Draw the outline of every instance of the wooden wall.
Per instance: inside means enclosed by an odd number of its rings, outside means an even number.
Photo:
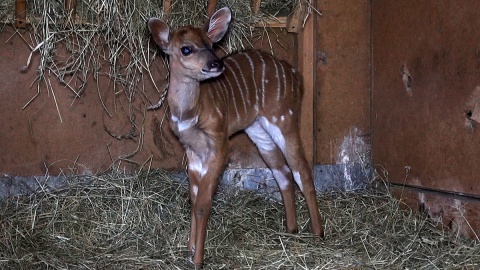
[[[370,1],[358,1],[340,0],[338,1],[319,1],[318,5],[323,15],[317,19],[316,46],[316,71],[315,128],[315,136],[316,148],[315,159],[317,164],[343,164],[342,158],[350,158],[349,162],[354,162],[358,157],[354,155],[347,157],[341,152],[346,150],[346,142],[370,145],[370,50],[371,46],[370,23]],[[369,151],[368,147],[358,150]]]
[[[390,182],[415,188],[404,192],[410,200],[434,216],[440,217],[450,227],[452,222],[464,232],[471,234],[473,230],[480,231],[480,221],[478,217],[480,190],[479,180],[480,170],[480,132],[479,123],[473,119],[478,113],[480,98],[480,32],[479,1],[473,0],[457,1],[373,0],[372,5],[373,66],[372,117],[372,131],[373,163],[378,165],[378,172],[387,174]]]

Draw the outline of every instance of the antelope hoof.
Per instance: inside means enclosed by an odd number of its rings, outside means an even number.
[[[194,268],[195,270],[199,270],[203,268],[203,263],[197,264],[194,263]]]
[[[297,234],[298,232],[298,228],[296,227],[292,228],[287,228],[286,232],[290,234]]]
[[[195,247],[191,247],[193,248],[188,249],[187,253],[187,257],[193,264],[193,260],[195,253]]]
[[[322,229],[318,232],[313,232],[314,237],[319,240],[324,238],[325,236],[323,228],[320,228]]]

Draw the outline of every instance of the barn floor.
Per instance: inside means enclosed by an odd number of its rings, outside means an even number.
[[[284,234],[283,205],[252,192],[236,190],[228,191],[220,189],[216,198],[210,220],[204,269],[478,269],[480,265],[480,241],[463,238],[437,226],[434,221],[423,215],[415,214],[386,191],[367,191],[359,193],[322,194],[318,198],[325,222],[326,238],[317,242],[310,236],[307,210],[302,197],[298,195],[299,235]],[[189,231],[189,207],[187,186],[175,180],[162,170],[134,175],[112,173],[89,178],[88,185],[76,184],[67,189],[50,192],[40,192],[28,197],[16,197],[3,201],[0,205],[0,269],[183,269],[191,267],[183,255]]]

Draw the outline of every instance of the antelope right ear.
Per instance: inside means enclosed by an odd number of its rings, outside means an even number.
[[[211,16],[209,20],[203,28],[207,35],[212,41],[214,43],[216,43],[222,39],[226,33],[228,29],[229,25],[231,21],[231,11],[227,6],[218,10]]]
[[[148,27],[151,34],[156,44],[165,52],[167,52],[170,41],[170,31],[168,25],[163,21],[159,19],[155,18],[150,18],[148,21]]]

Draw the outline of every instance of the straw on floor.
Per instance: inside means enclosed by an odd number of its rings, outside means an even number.
[[[308,213],[302,197],[298,195],[299,234],[292,235],[284,233],[284,217],[282,205],[252,192],[220,188],[215,200],[209,224],[206,251],[205,269],[475,269],[480,267],[480,245],[473,240],[460,238],[436,227],[434,222],[425,216],[416,214],[404,207],[386,191],[366,191],[359,193],[333,194],[321,194],[318,198],[325,222],[326,238],[319,241],[312,239],[309,230]],[[0,269],[185,269],[191,267],[184,255],[188,237],[190,216],[187,185],[174,180],[167,172],[157,170],[137,175],[111,173],[89,178],[89,184],[75,184],[70,188],[53,192],[40,192],[29,197],[16,197],[2,203],[0,210]]]

